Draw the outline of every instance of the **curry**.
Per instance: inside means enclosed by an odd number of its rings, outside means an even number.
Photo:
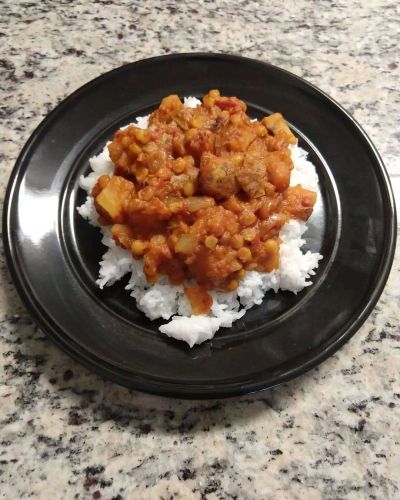
[[[171,95],[163,99],[159,107],[150,116],[148,129],[143,130],[132,125],[117,131],[108,147],[111,160],[115,166],[114,175],[100,177],[92,192],[101,225],[112,225],[113,237],[117,244],[131,251],[134,258],[143,260],[145,276],[152,284],[162,275],[166,275],[172,285],[186,285],[185,291],[195,314],[207,313],[212,305],[211,290],[234,291],[247,271],[269,272],[279,267],[279,230],[290,218],[306,221],[311,214],[317,194],[298,186],[289,186],[292,166],[290,146],[297,142],[281,114],[275,113],[262,119],[252,121],[246,113],[246,104],[235,97],[221,96],[219,90],[211,90],[203,99],[202,105],[192,108],[185,107],[177,95]]]

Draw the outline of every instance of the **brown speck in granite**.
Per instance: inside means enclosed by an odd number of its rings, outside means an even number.
[[[100,491],[99,490],[95,490],[97,491],[93,492],[92,497],[94,499],[99,499],[102,495]]]
[[[41,373],[36,371],[34,371],[29,373],[32,382],[36,381],[40,377]]]
[[[196,472],[187,468],[183,469],[179,472],[179,477],[183,479],[185,481],[189,479],[194,479],[196,475]]]
[[[69,369],[65,371],[63,375],[63,380],[67,382],[71,380],[73,378],[73,374],[74,375],[72,370]]]
[[[148,424],[144,424],[139,427],[141,433],[146,434],[150,433],[152,431],[152,427]]]
[[[91,474],[89,473],[88,472],[85,480],[84,483],[84,487],[87,491],[88,490],[93,486],[98,484],[98,479]]]
[[[86,418],[79,414],[75,412],[70,412],[68,420],[68,424],[76,426],[81,425],[86,422],[87,422],[87,418]]]
[[[17,363],[19,363],[24,357],[20,350],[18,349],[14,354],[14,358]]]
[[[112,479],[108,480],[102,479],[100,482],[101,489],[102,488],[104,489],[112,485],[113,484],[113,480]]]
[[[86,474],[97,475],[103,473],[105,469],[105,467],[101,465],[95,465],[93,466],[87,466],[85,470]]]

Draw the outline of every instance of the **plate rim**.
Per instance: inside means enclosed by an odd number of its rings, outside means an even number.
[[[4,198],[2,223],[4,251],[7,266],[17,291],[33,320],[46,335],[59,347],[71,357],[99,375],[121,385],[121,378],[116,373],[119,369],[113,365],[111,371],[104,361],[97,362],[93,355],[87,356],[83,347],[77,344],[70,338],[66,341],[55,326],[51,324],[51,318],[46,316],[45,306],[35,303],[35,299],[28,294],[29,289],[17,265],[16,250],[16,242],[13,236],[10,221],[13,205],[13,200],[25,160],[42,132],[63,110],[75,97],[82,94],[101,81],[112,77],[116,74],[144,64],[156,64],[158,60],[194,58],[200,60],[208,58],[229,60],[260,65],[282,73],[309,87],[339,110],[358,131],[365,144],[370,150],[379,169],[380,177],[378,181],[385,200],[386,229],[389,234],[384,246],[385,254],[379,265],[379,276],[374,289],[369,295],[359,316],[349,327],[345,326],[342,334],[314,356],[295,368],[290,369],[279,375],[267,383],[260,381],[241,382],[238,388],[235,383],[221,385],[203,384],[187,386],[181,383],[151,381],[148,377],[130,376],[134,383],[123,384],[140,391],[165,396],[192,399],[205,399],[231,397],[269,389],[286,382],[308,371],[324,361],[341,347],[356,333],[372,311],[380,297],[386,284],[393,262],[396,246],[396,211],[393,191],[388,173],[379,152],[359,123],[353,118],[349,112],[334,99],[313,84],[289,71],[267,62],[232,54],[205,52],[190,52],[157,56],[136,61],[113,69],[96,77],[80,87],[63,99],[44,117],[31,134],[19,154],[10,174]]]

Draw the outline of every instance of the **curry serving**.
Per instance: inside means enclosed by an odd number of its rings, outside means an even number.
[[[117,131],[108,147],[110,156],[115,167],[113,176],[100,176],[92,192],[101,225],[112,225],[112,235],[118,245],[131,251],[134,258],[143,260],[143,269],[148,281],[153,284],[162,275],[166,275],[172,285],[184,284],[186,293],[195,314],[206,314],[213,303],[209,290],[233,291],[238,287],[239,281],[250,270],[269,272],[279,267],[279,232],[282,226],[291,219],[307,220],[311,214],[317,194],[298,186],[289,186],[292,167],[290,146],[297,142],[280,113],[275,113],[262,119],[252,121],[246,113],[246,104],[235,97],[221,96],[219,90],[211,90],[203,99],[202,105],[192,108],[185,107],[177,95],[172,95],[163,99],[158,109],[153,112],[146,131],[132,125]]]

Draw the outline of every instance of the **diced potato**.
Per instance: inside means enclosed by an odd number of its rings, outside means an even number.
[[[132,240],[134,237],[132,229],[128,225],[122,224],[114,224],[112,227],[112,234],[113,238],[119,246],[129,249],[131,245]]]
[[[102,191],[96,196],[95,200],[96,206],[100,213],[100,214],[113,223],[119,223],[123,222],[123,210],[126,200],[131,196],[135,189],[133,183],[120,176],[113,176]]]
[[[283,207],[286,213],[290,213],[290,216],[304,221],[308,220],[312,212],[317,196],[315,192],[305,189],[300,185],[288,188],[284,194]]]
[[[282,192],[286,190],[289,187],[292,163],[291,159],[288,156],[287,152],[277,151],[275,152],[270,152],[265,158],[267,169],[269,182],[270,182],[275,186],[277,191]]]
[[[193,197],[189,197],[186,199],[187,207],[189,212],[195,212],[201,209],[207,208],[211,207],[215,205],[215,202],[213,198],[204,196],[191,196]]]
[[[286,141],[290,144],[296,144],[297,141],[295,137],[292,133],[286,122],[283,117],[280,113],[276,113],[264,118],[262,121],[263,125],[271,132],[275,135],[279,133],[284,134]]]
[[[180,236],[175,245],[175,252],[179,253],[188,254],[193,253],[196,249],[197,243],[198,241],[196,237],[192,235],[188,234],[187,234]]]

